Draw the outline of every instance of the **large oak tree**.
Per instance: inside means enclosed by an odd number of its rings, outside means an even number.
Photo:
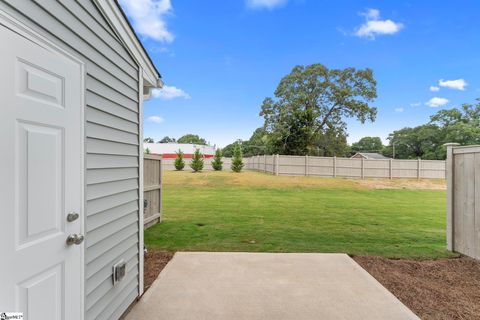
[[[369,104],[377,97],[376,90],[376,83],[371,69],[357,69],[353,68],[339,69],[329,69],[319,63],[306,66],[295,66],[290,74],[282,78],[275,92],[275,98],[266,98],[263,102],[260,114],[265,120],[264,127],[269,136],[274,152],[284,154],[304,155],[310,153],[314,153],[321,136],[331,132],[345,132],[346,128],[345,118],[354,118],[363,123],[368,120],[375,121],[377,109]]]

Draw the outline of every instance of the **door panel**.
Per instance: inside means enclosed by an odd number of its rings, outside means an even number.
[[[0,250],[2,257],[0,276],[0,311],[23,312],[25,319],[67,319],[78,320],[82,318],[83,244],[66,245],[66,238],[71,234],[79,234],[83,232],[82,192],[83,188],[82,176],[83,143],[82,122],[83,70],[81,64],[56,49],[45,44],[38,44],[0,24],[0,42],[9,45],[2,47],[0,55],[0,146],[2,151],[0,157]],[[65,218],[70,211],[80,213],[80,218],[69,223]]]
[[[20,310],[24,310],[23,313],[29,315],[29,320],[42,319],[62,319],[63,311],[65,307],[62,302],[64,293],[63,290],[64,275],[63,264],[59,264],[40,273],[18,285],[18,299],[20,303]],[[45,296],[53,297],[49,299],[45,299]]]
[[[18,94],[31,99],[51,104],[55,106],[62,107],[64,106],[64,80],[60,75],[49,72],[18,57],[17,72],[17,88]]]
[[[18,206],[19,221],[17,231],[19,235],[20,245],[33,241],[39,241],[43,238],[56,233],[63,232],[64,227],[62,211],[65,212],[63,193],[63,145],[63,129],[48,127],[41,125],[18,122],[18,139],[17,143],[18,153],[17,171],[19,196]]]

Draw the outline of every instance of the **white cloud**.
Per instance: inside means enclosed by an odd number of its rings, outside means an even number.
[[[433,92],[437,92],[441,89],[439,87],[435,86],[430,86],[429,90]]]
[[[398,108],[393,109],[396,110],[394,111],[400,113],[404,111],[404,108],[400,107]]]
[[[182,98],[189,99],[190,97],[184,90],[177,88],[174,86],[170,86],[164,85],[162,89],[153,89],[152,91],[152,95],[153,97],[162,99],[167,100],[171,100],[177,98]]]
[[[139,35],[159,41],[166,42],[172,42],[174,38],[173,34],[168,29],[164,17],[172,12],[171,0],[120,0],[121,6],[132,21],[133,26],[135,30]]]
[[[410,106],[412,107],[416,107],[421,106],[421,102],[413,102],[415,103],[411,103]]]
[[[287,0],[246,0],[246,4],[248,8],[255,9],[261,9],[265,8],[270,10],[281,6],[287,3],[289,1]]]
[[[366,22],[359,27],[358,27],[354,34],[359,37],[365,37],[373,40],[376,36],[381,35],[389,35],[394,34],[400,31],[405,26],[401,23],[397,23],[389,19],[384,20],[380,20],[380,11],[376,9],[369,9],[368,11],[361,14],[361,15],[365,16]]]
[[[162,117],[154,115],[155,116],[151,116],[146,119],[149,121],[155,123],[161,123],[165,120]]]
[[[427,106],[432,107],[438,107],[446,105],[449,101],[449,100],[445,98],[435,97],[426,102],[426,104]]]
[[[378,20],[380,16],[380,11],[377,9],[369,9],[365,12],[360,14],[363,15],[369,20]]]
[[[445,80],[441,79],[440,81],[439,79],[439,86],[448,88],[452,89],[461,90],[463,91],[467,85],[466,81],[464,79],[450,80]]]

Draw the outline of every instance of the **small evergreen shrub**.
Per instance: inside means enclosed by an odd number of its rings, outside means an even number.
[[[197,148],[195,151],[191,161],[190,166],[193,170],[194,172],[198,172],[202,170],[204,165],[203,155],[201,154],[200,149]]]
[[[221,171],[223,166],[222,155],[220,148],[215,151],[215,155],[213,160],[211,164],[212,168],[216,171]]]
[[[241,172],[241,171],[244,166],[242,158],[242,153],[241,148],[239,143],[237,143],[234,148],[233,157],[231,167],[232,171],[237,172]]]
[[[145,150],[145,154],[150,154],[151,152],[149,148],[147,147]]]
[[[176,152],[177,157],[176,158],[174,164],[176,170],[180,171],[184,169],[185,165],[184,159],[184,155],[182,151],[180,150],[177,151],[179,152]]]

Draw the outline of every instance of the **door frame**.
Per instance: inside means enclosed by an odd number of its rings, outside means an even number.
[[[81,71],[80,88],[80,104],[81,108],[80,113],[80,146],[81,152],[80,167],[80,179],[81,183],[80,190],[80,232],[86,236],[85,220],[85,166],[85,104],[86,72],[85,63],[79,58],[63,48],[59,46],[46,37],[42,35],[39,31],[35,30],[36,26],[28,26],[22,21],[14,17],[10,14],[0,8],[0,26],[5,27],[31,41],[47,50],[57,52],[67,57],[79,65]],[[82,250],[80,250],[80,276],[81,299],[80,303],[81,309],[80,319],[85,319],[85,240],[82,245]]]

